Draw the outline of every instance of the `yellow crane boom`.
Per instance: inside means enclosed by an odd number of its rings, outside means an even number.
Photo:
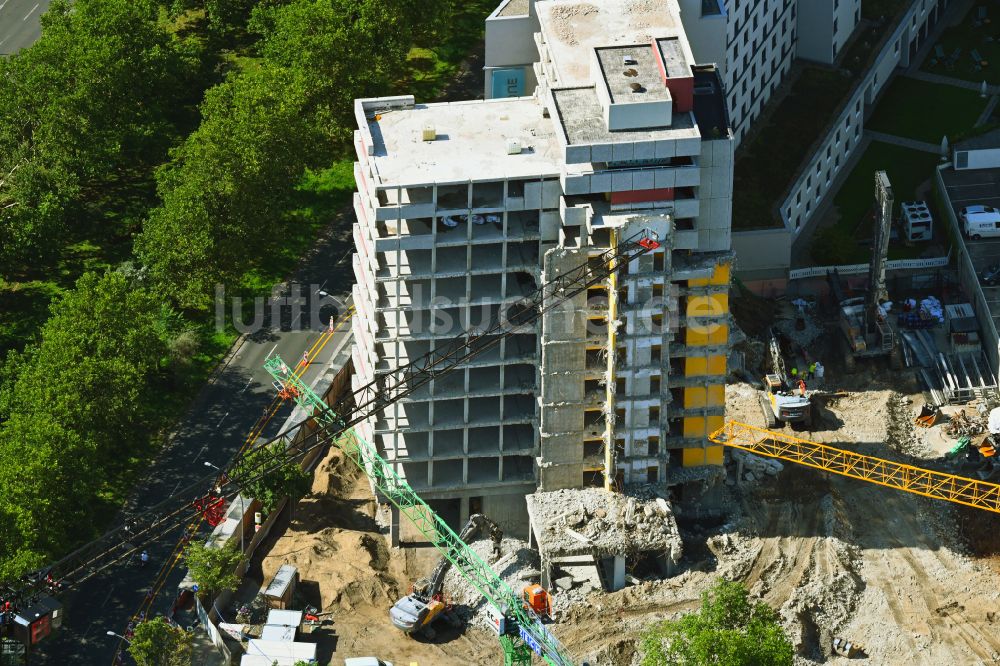
[[[1000,484],[987,482],[920,468],[888,460],[864,455],[734,421],[730,421],[708,438],[715,443],[872,483],[935,499],[943,500],[993,512],[1000,513]]]

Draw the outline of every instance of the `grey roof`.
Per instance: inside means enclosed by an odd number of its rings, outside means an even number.
[[[955,149],[960,150],[966,150],[989,149],[1000,148],[1000,128],[998,128],[977,136],[966,139],[955,144]]]

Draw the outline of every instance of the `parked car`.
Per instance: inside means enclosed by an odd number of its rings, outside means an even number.
[[[997,263],[988,267],[980,273],[980,280],[984,286],[995,286],[1000,283],[1000,263]]]
[[[1000,210],[994,207],[981,205],[974,205],[960,209],[960,215],[964,231],[968,237],[974,240],[978,240],[984,237],[1000,237]]]

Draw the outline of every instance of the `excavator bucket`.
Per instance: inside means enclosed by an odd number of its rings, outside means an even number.
[[[922,427],[932,427],[936,422],[940,413],[937,408],[930,405],[924,404],[919,415],[915,419],[915,424]]]

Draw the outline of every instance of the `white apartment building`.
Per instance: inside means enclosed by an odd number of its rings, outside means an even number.
[[[700,61],[717,63],[724,77],[728,105],[737,146],[777,88],[789,73],[794,59],[799,58],[827,64],[833,63],[844,44],[860,21],[860,0],[680,0],[682,15],[695,55]]]
[[[773,93],[789,73],[795,57],[831,65],[860,20],[860,0],[674,0],[679,11],[696,62],[715,64],[722,74],[733,132],[737,146]],[[490,98],[530,94],[537,80],[531,66],[538,56],[535,45],[524,37],[527,25],[537,32],[538,19],[533,0],[518,0],[503,4],[487,19],[486,84],[485,97]]]
[[[358,427],[433,508],[456,524],[473,512],[485,512],[511,533],[525,535],[528,521],[524,496],[535,491],[632,482],[678,483],[703,478],[723,462],[722,447],[710,445],[706,435],[723,424],[729,334],[730,242],[733,144],[719,72],[693,58],[675,1],[606,0],[588,5],[563,0],[505,0],[492,16],[510,18],[487,27],[487,54],[495,58],[488,80],[505,94],[487,100],[423,105],[410,96],[357,100],[354,286],[355,388],[453,340],[469,327],[496,316],[505,300],[525,295],[601,255],[643,230],[656,232],[662,244],[530,326]],[[518,74],[500,71],[527,43],[539,56]]]

